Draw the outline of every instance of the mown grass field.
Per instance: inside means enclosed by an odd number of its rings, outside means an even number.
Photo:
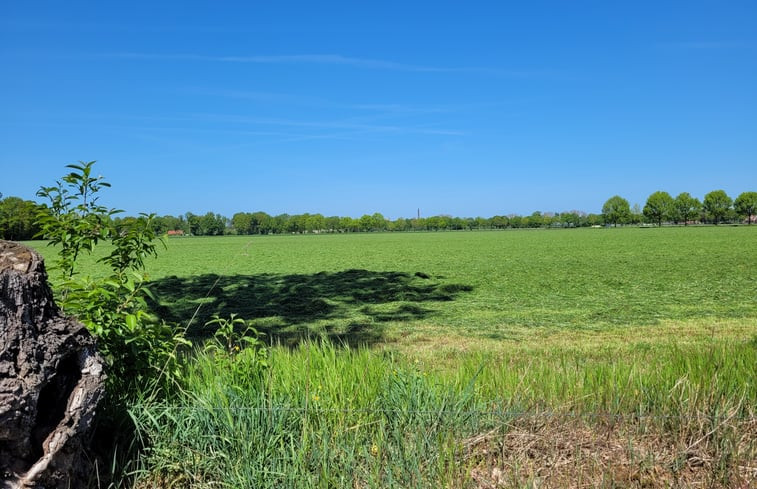
[[[329,333],[353,344],[391,341],[414,342],[441,340],[448,336],[527,342],[555,335],[617,332],[631,334],[640,328],[655,337],[670,329],[727,324],[726,330],[747,332],[757,325],[757,226],[647,229],[589,229],[542,231],[417,233],[197,238],[171,238],[157,260],[150,260],[148,270],[158,302],[155,309],[165,318],[184,324],[202,303],[195,326],[202,325],[211,314],[237,313],[273,335],[288,341],[309,333]]]
[[[185,327],[201,306],[189,329],[198,339],[213,333],[202,325],[213,314],[240,314],[275,343],[264,369],[248,351],[223,355],[198,350],[188,356],[179,390],[157,403],[147,396],[130,409],[138,431],[150,447],[127,465],[141,487],[723,487],[749,487],[757,481],[757,226],[644,229],[602,229],[170,239],[164,252],[148,266],[156,298],[154,312]]]

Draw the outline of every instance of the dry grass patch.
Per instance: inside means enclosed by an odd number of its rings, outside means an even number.
[[[699,436],[685,430],[678,434],[662,431],[658,425],[647,420],[622,419],[616,416],[590,419],[580,417],[535,415],[521,418],[500,429],[470,438],[465,442],[471,487],[486,489],[510,487],[556,488],[617,487],[657,488],[668,487],[747,488],[757,485],[757,422],[755,418],[745,419],[727,418]],[[691,427],[704,426],[711,420],[689,420]]]

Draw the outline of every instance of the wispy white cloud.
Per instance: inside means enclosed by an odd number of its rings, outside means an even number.
[[[218,114],[193,114],[188,117],[198,121],[220,122],[239,124],[270,126],[283,126],[318,129],[343,129],[375,132],[428,134],[429,135],[446,135],[463,136],[464,132],[454,130],[433,128],[426,125],[384,125],[353,122],[349,120],[319,121],[314,121],[280,118],[266,118]]]
[[[306,105],[318,106],[322,105],[326,102],[320,98],[302,95],[286,93],[251,90],[223,89],[196,87],[187,87],[180,89],[181,92],[193,95],[198,95],[246,100],[258,102],[281,104]]]
[[[529,71],[507,70],[483,67],[445,67],[402,63],[393,61],[368,58],[353,57],[336,54],[306,54],[284,55],[254,55],[250,56],[228,55],[208,55],[184,53],[167,54],[136,52],[122,52],[91,55],[93,57],[165,61],[186,61],[251,64],[310,64],[344,66],[364,69],[415,72],[440,73],[476,73],[520,78],[532,76],[538,74]]]
[[[334,120],[302,120],[298,119],[254,117],[227,114],[205,113],[193,113],[170,116],[143,115],[119,116],[89,113],[91,114],[62,115],[51,120],[43,120],[36,118],[14,123],[37,127],[90,127],[91,121],[98,120],[97,128],[117,130],[123,133],[136,132],[143,134],[224,134],[245,137],[256,137],[267,138],[267,143],[330,139],[356,140],[368,136],[390,135],[451,136],[465,136],[466,132],[440,127],[433,123],[405,124],[369,124],[353,118]]]
[[[343,65],[361,68],[405,71],[436,72],[455,71],[455,69],[416,65],[399,63],[391,61],[363,58],[349,57],[336,54],[267,55],[241,56],[217,56],[193,54],[166,54],[144,53],[111,53],[103,56],[116,58],[150,60],[200,61],[230,63],[275,64],[314,64]]]
[[[96,22],[74,21],[58,19],[54,20],[11,18],[1,18],[0,23],[0,30],[15,32],[66,32],[77,31],[113,33],[114,32],[168,32],[211,33],[243,33],[256,32],[255,26],[206,25],[185,23],[168,25],[143,19],[138,22],[127,22],[122,20],[117,22],[107,22],[102,19]]]
[[[432,114],[445,113],[463,110],[470,107],[461,105],[415,105],[399,103],[348,103],[331,100],[325,98],[286,93],[269,92],[250,90],[222,89],[210,89],[198,87],[188,87],[181,90],[187,93],[215,97],[229,98],[256,102],[295,105],[323,109],[346,110],[364,113],[380,113],[387,116]],[[492,104],[486,104],[489,108]]]
[[[337,107],[346,109],[370,112],[380,112],[397,115],[405,115],[428,114],[451,112],[455,109],[450,107],[440,106],[419,106],[403,104],[377,104],[367,103],[359,104],[346,104]]]
[[[687,50],[721,50],[744,49],[748,49],[757,47],[757,42],[751,41],[715,40],[697,40],[695,41],[681,41],[660,43],[659,46],[665,48]]]

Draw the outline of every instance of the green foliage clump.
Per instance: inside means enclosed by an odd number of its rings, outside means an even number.
[[[205,326],[217,326],[212,339],[205,344],[204,353],[214,360],[218,368],[226,372],[233,380],[234,384],[243,385],[249,389],[259,381],[261,375],[268,367],[269,350],[261,338],[265,335],[252,327],[249,322],[232,313],[228,318],[223,318],[216,314],[211,320],[207,322]]]
[[[3,199],[0,192],[0,239],[19,241],[32,239],[34,235],[38,233],[39,229],[35,223],[35,219],[39,207],[37,203],[30,201],[26,201],[20,198],[11,196]]]
[[[733,203],[732,199],[728,196],[724,190],[715,190],[705,195],[703,203],[703,210],[705,211],[706,217],[716,225],[727,218],[731,209]]]
[[[612,224],[615,226],[626,223],[630,219],[631,215],[630,206],[627,200],[617,195],[615,195],[606,201],[602,209],[602,214],[606,224]]]
[[[181,333],[175,333],[172,327],[148,313],[145,300],[150,294],[146,286],[145,258],[157,256],[158,239],[151,224],[154,215],[141,214],[139,218],[126,219],[116,225],[112,217],[122,211],[108,208],[98,203],[100,190],[111,186],[100,176],[94,177],[92,171],[95,161],[67,166],[71,171],[53,186],[40,188],[37,195],[46,199],[50,203],[39,211],[38,222],[40,233],[58,251],[53,268],[59,272],[58,299],[64,311],[77,317],[98,340],[98,349],[106,359],[109,374],[108,383],[111,393],[117,396],[130,395],[159,379],[168,379],[178,371],[176,351],[178,345],[187,344]],[[109,243],[111,252],[99,260],[111,270],[102,279],[80,274],[79,259],[83,254],[91,254],[99,242]]]
[[[690,221],[696,220],[700,215],[702,204],[697,198],[693,197],[687,192],[681,192],[674,200],[673,206],[674,208],[674,220],[677,222],[684,222],[685,226]]]
[[[734,201],[734,208],[738,214],[744,216],[749,224],[751,224],[753,216],[757,215],[757,192],[742,192]]]
[[[643,210],[643,214],[649,221],[661,226],[662,222],[672,218],[674,214],[674,200],[666,191],[657,191],[649,196]]]

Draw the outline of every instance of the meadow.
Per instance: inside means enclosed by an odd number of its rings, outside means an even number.
[[[157,315],[187,329],[199,346],[186,356],[180,386],[167,398],[153,400],[148,393],[129,409],[137,432],[148,448],[126,464],[128,477],[142,487],[668,487],[748,487],[757,480],[757,388],[754,381],[757,345],[757,227],[693,227],[285,236],[174,238],[148,268],[155,299],[150,306]],[[273,348],[208,349],[200,346],[215,330],[204,324],[215,314],[228,318],[232,313],[248,320]]]
[[[481,340],[541,341],[543,337],[649,330],[685,325],[729,323],[729,329],[753,325],[757,314],[757,227],[701,227],[697,228],[536,230],[532,231],[352,234],[237,237],[171,238],[157,260],[149,260],[147,270],[156,297],[155,310],[168,320],[186,324],[200,306],[193,324],[196,330],[213,314],[237,314],[284,341],[312,333],[336,335],[352,344],[376,341],[420,342],[452,336]],[[37,246],[47,256],[54,250]]]

